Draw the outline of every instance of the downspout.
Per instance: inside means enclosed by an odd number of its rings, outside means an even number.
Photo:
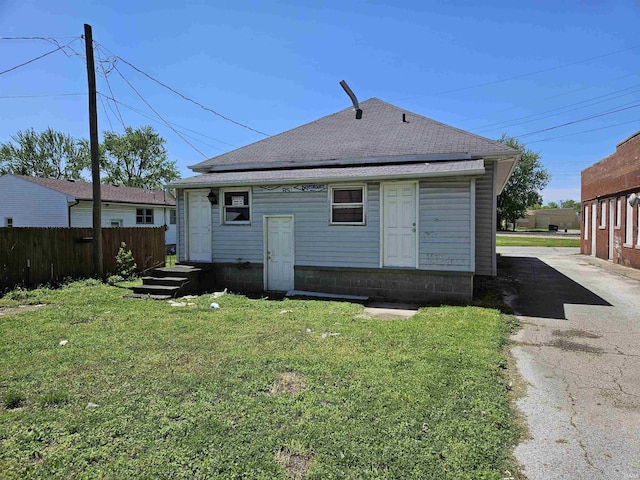
[[[79,200],[76,200],[75,203],[68,205],[68,227],[71,228],[71,208],[74,206],[78,205],[80,202]]]

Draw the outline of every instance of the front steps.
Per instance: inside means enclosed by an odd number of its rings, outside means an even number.
[[[142,277],[143,285],[132,287],[133,293],[128,297],[139,298],[149,298],[163,300],[169,299],[188,294],[197,292],[200,284],[199,277],[203,269],[189,265],[176,265],[172,267],[165,267],[154,269],[149,276]]]

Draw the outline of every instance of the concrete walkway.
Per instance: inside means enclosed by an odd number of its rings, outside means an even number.
[[[524,327],[512,337],[514,344],[512,351],[521,374],[527,384],[527,394],[517,402],[525,417],[531,437],[515,448],[515,454],[529,480],[576,479],[640,479],[640,272],[577,254],[575,249],[508,247],[500,247],[499,274],[512,280],[508,299]]]

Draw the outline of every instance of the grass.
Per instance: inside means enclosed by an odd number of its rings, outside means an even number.
[[[257,478],[360,479],[364,478],[501,479],[517,469],[509,454],[519,434],[507,391],[505,347],[510,320],[496,310],[477,307],[422,308],[411,320],[389,321],[366,318],[360,305],[327,302],[253,300],[230,294],[216,300],[221,309],[212,311],[208,294],[189,301],[192,305],[171,308],[167,302],[122,299],[122,289],[90,282],[73,283],[61,289],[11,292],[0,300],[0,307],[47,303],[45,307],[0,316],[0,469],[3,478]]]
[[[581,242],[579,238],[540,237],[513,236],[505,235],[496,235],[496,246],[528,246],[551,247],[580,247]]]

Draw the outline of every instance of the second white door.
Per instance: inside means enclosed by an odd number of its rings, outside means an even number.
[[[416,232],[417,228],[416,207],[416,183],[404,183],[400,184],[383,184],[383,218],[382,233],[383,255],[383,266],[406,267],[416,267]]]
[[[293,290],[294,286],[294,243],[293,218],[289,216],[271,216],[265,218],[266,224],[266,247],[265,251],[266,259],[266,289],[276,291],[286,291]]]

